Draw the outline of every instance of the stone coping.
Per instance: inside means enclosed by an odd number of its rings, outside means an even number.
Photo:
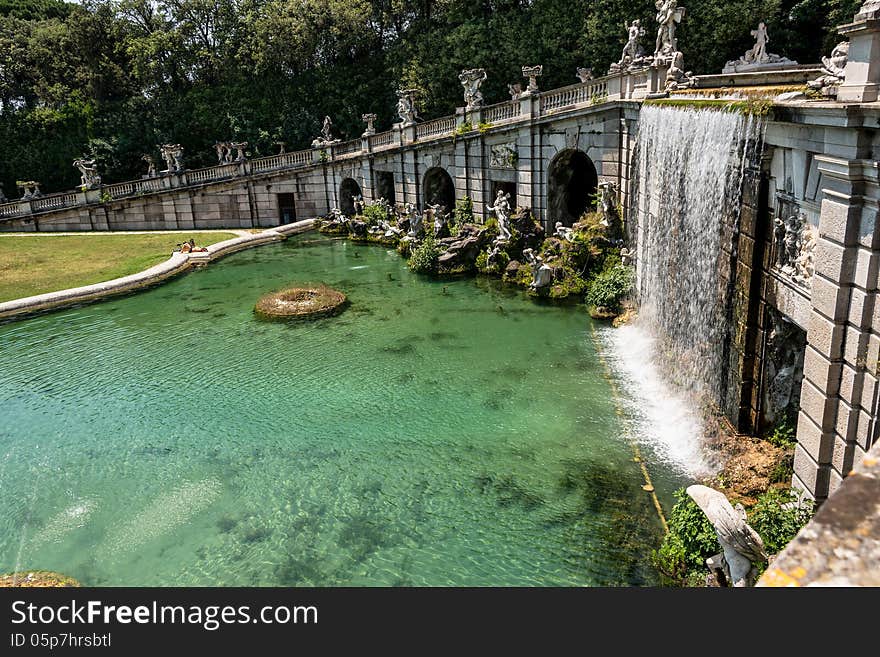
[[[227,255],[251,247],[284,240],[287,236],[307,231],[313,227],[315,220],[309,219],[268,229],[264,231],[227,240],[209,246],[207,251],[188,253],[174,252],[169,259],[143,271],[123,277],[90,285],[32,296],[0,303],[0,320],[78,304],[128,292],[153,285],[184,272],[197,265],[206,264]]]
[[[827,587],[880,586],[880,465],[880,442],[878,442],[824,503],[813,518],[778,556],[756,584],[760,587],[782,587],[823,586]]]

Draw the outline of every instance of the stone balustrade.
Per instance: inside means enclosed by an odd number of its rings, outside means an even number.
[[[433,137],[450,135],[455,129],[456,125],[455,117],[444,117],[423,123],[416,126],[416,137],[420,140]]]
[[[530,120],[546,114],[555,114],[615,100],[639,100],[645,97],[648,80],[648,72],[625,72],[545,92],[534,93],[528,98],[537,100],[535,104],[512,100],[469,111],[461,110],[454,116],[441,117],[412,126],[396,126],[392,130],[334,144],[324,150],[330,160],[381,150],[397,148],[414,142],[451,137],[460,125],[485,123],[492,127]],[[157,177],[106,185],[94,190],[50,194],[35,199],[15,201],[0,205],[0,221],[82,205],[87,205],[191,186],[198,186],[242,176],[307,167],[319,161],[315,148],[198,169],[169,173]]]

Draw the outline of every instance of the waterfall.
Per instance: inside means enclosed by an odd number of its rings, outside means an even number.
[[[760,121],[736,112],[671,108],[645,105],[640,114],[628,217],[630,247],[635,246],[639,316],[635,324],[609,335],[611,361],[623,379],[627,381],[640,438],[660,458],[677,465],[694,476],[712,469],[702,451],[699,405],[705,399],[720,407],[725,395],[729,341],[731,326],[730,309],[732,268],[735,263],[743,177],[760,135]]]
[[[736,247],[742,180],[751,150],[760,129],[759,121],[740,113],[714,110],[679,109],[645,106],[640,114],[631,225],[637,225],[637,283],[641,320],[659,341],[661,367],[673,383],[702,394],[720,405],[725,386],[726,354],[730,328],[726,305],[732,292],[727,288]]]

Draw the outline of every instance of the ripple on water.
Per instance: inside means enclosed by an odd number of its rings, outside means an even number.
[[[353,249],[345,242],[291,240],[232,255],[210,267],[137,295],[0,326],[0,487],[7,502],[0,506],[0,569],[14,565],[20,553],[27,567],[63,571],[90,585],[572,585],[652,583],[648,557],[659,536],[626,435],[634,409],[618,419],[609,385],[599,373],[585,314],[573,308],[536,307],[524,294],[466,280],[436,282],[411,274],[395,254],[368,248]],[[350,295],[353,304],[344,317],[288,326],[254,321],[253,303],[280,282],[322,281]],[[685,482],[671,452],[669,463],[650,464],[660,495]]]

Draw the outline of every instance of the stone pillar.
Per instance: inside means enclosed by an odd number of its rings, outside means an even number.
[[[812,308],[807,328],[807,340],[798,424],[794,485],[805,490],[817,500],[823,501],[853,465],[854,435],[849,429],[850,407],[839,395],[844,394],[850,403],[859,392],[852,383],[841,384],[844,368],[855,371],[860,368],[859,359],[864,357],[863,337],[848,324],[854,263],[856,259],[864,209],[862,205],[862,176],[854,162],[826,156],[816,156],[821,174],[825,175],[828,187],[823,191],[811,297]],[[868,238],[875,239],[873,227]]]
[[[411,144],[415,142],[417,138],[416,135],[416,124],[412,123],[410,124],[403,124],[401,127],[401,137],[402,139],[401,144]]]
[[[853,22],[839,27],[838,32],[850,40],[848,60],[845,69],[845,79],[839,88],[837,98],[839,102],[873,102],[877,100],[880,87],[880,3],[869,1],[864,3],[860,11],[854,18]]]

